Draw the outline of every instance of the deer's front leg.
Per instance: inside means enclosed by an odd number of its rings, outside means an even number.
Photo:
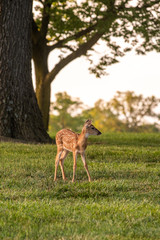
[[[76,181],[75,180],[76,164],[77,158],[77,152],[75,152],[77,151],[73,152],[73,175],[72,182]]]
[[[85,158],[85,153],[81,153],[81,157],[84,165],[84,167],[87,173],[89,182],[91,182],[91,178],[89,173],[87,164]]]

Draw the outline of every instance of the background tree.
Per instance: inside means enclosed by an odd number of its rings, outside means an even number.
[[[104,133],[104,132],[108,132],[117,131],[121,132],[126,130],[125,124],[119,119],[118,118],[108,107],[108,103],[107,103],[103,100],[99,99],[94,105],[94,107],[83,111],[82,114],[83,118],[86,119],[92,119],[94,124],[98,129]]]
[[[145,125],[146,119],[146,117],[158,118],[158,114],[155,112],[155,108],[159,105],[160,101],[160,100],[153,96],[144,98],[143,95],[137,95],[133,92],[129,91],[125,92],[119,92],[119,90],[111,101],[107,103],[107,108],[123,122],[124,122],[126,126],[126,130],[134,131],[138,131],[138,130],[141,126]]]
[[[84,122],[81,116],[80,117],[80,112],[83,106],[83,105],[79,98],[74,98],[74,99],[65,92],[62,93],[60,92],[55,95],[56,97],[56,99],[54,103],[51,103],[51,112],[55,114],[50,116],[52,117],[51,118],[49,130],[52,132],[55,132],[63,128],[70,128],[76,131],[82,130],[81,129],[81,124],[82,126]]]
[[[65,92],[56,94],[56,98],[55,102],[51,105],[53,115],[51,115],[51,123],[49,129],[52,134],[55,134],[55,132],[63,128],[70,128],[75,131],[80,131],[83,124],[86,119],[92,119],[95,126],[103,132],[102,133],[115,131],[122,132],[132,131],[137,132],[155,132],[159,131],[158,127],[159,113],[157,110],[160,102],[160,99],[153,96],[144,98],[143,95],[137,95],[133,92],[128,91],[126,92],[117,92],[115,96],[108,102],[100,99],[94,105],[94,107],[86,109],[82,102],[77,98],[74,99]]]
[[[34,60],[36,79],[36,94],[41,112],[42,112],[44,125],[47,130],[48,126],[50,99],[50,85],[60,71],[68,64],[75,59],[84,55],[85,55],[91,64],[90,71],[100,77],[104,72],[106,66],[118,61],[120,56],[124,56],[125,52],[129,51],[132,47],[136,47],[138,53],[145,53],[145,51],[155,50],[159,51],[160,47],[159,38],[160,18],[160,5],[159,0],[138,0],[135,5],[132,0],[122,0],[118,1],[114,0],[96,0],[92,1],[86,0],[79,3],[75,0],[72,1],[68,0],[59,1],[47,0],[36,0],[40,5],[36,8],[38,13],[34,17],[32,27],[33,59]],[[93,46],[100,40],[103,41],[105,45],[105,53],[100,57],[99,62],[95,64],[92,57],[94,50]],[[59,58],[58,62],[55,63],[50,72],[48,69],[48,57],[50,52],[57,49],[60,50]],[[124,48],[118,44],[117,38],[122,40],[127,43]]]
[[[31,73],[31,41],[32,7],[32,0],[27,0],[23,1],[19,0],[12,1],[8,0],[2,1],[0,0],[0,69],[0,135],[2,136],[26,140],[42,142],[49,142],[50,139],[43,126],[41,114],[39,110],[32,84]]]

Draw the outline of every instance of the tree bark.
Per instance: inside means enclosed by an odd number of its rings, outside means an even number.
[[[37,102],[33,88],[31,74],[31,35],[32,13],[32,0],[24,0],[23,2],[20,0],[0,0],[0,75],[0,135],[2,136],[25,140],[27,141],[46,142],[50,142],[51,140],[44,128],[40,111]]]

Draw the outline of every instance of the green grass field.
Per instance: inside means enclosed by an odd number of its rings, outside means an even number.
[[[105,134],[96,138],[91,138],[90,143],[86,151],[88,165],[93,182],[88,183],[87,179],[87,175],[83,167],[80,157],[78,159],[75,184],[71,182],[72,176],[72,154],[69,155],[65,161],[65,169],[67,177],[67,183],[62,181],[60,169],[58,169],[58,180],[55,184],[53,181],[54,173],[54,161],[56,153],[56,145],[38,145],[14,143],[0,143],[0,239],[15,239],[70,240],[72,239],[77,240],[116,240],[129,239],[139,240],[143,239],[148,240],[160,239],[160,134]]]

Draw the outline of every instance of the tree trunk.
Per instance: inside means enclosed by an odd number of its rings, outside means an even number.
[[[0,135],[3,136],[30,141],[43,142],[50,142],[51,140],[45,130],[42,121],[42,117],[37,102],[33,88],[31,76],[31,32],[32,10],[32,0],[23,0],[25,1],[17,0],[13,1],[7,0],[0,0],[0,75]]]
[[[45,84],[45,80],[44,78],[40,84],[39,84],[37,89],[36,90],[36,95],[38,100],[38,104],[41,111],[43,117],[43,121],[44,127],[47,131],[48,129],[49,119],[50,103],[50,99],[51,91],[50,84],[46,83]]]
[[[45,78],[48,73],[48,54],[46,46],[46,42],[41,37],[40,40],[35,43],[33,43],[33,57],[35,69],[36,83],[36,95],[39,107],[41,111],[43,119],[44,128],[47,130],[48,130],[49,118],[50,98],[51,93],[50,84],[45,81]]]

